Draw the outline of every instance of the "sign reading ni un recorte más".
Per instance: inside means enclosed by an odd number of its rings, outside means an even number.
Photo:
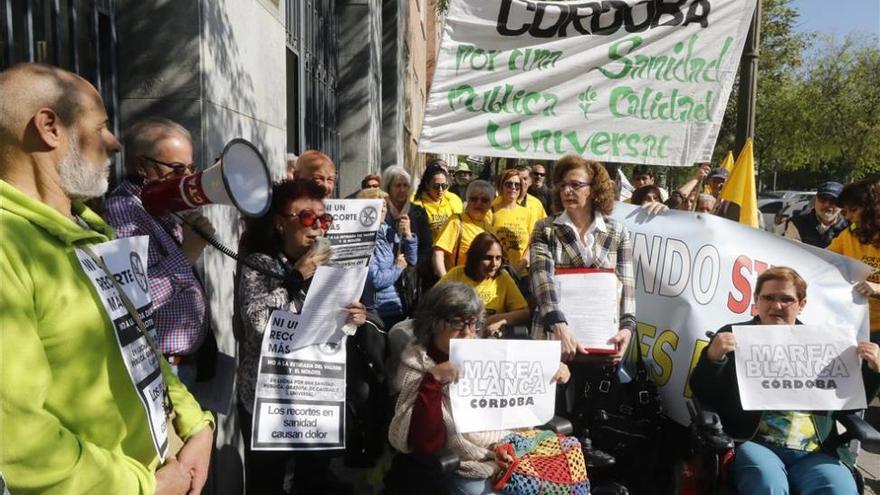
[[[547,159],[573,154],[602,161],[680,166],[710,160],[755,5],[755,0],[631,0],[597,1],[451,0],[420,139],[420,151]]]

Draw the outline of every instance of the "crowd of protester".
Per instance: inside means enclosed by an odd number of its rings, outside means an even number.
[[[0,470],[14,493],[198,493],[205,481],[215,420],[186,391],[198,378],[212,332],[205,285],[194,268],[207,243],[196,231],[214,233],[209,220],[196,213],[183,218],[149,215],[139,197],[144,185],[194,172],[191,134],[176,122],[155,118],[133,124],[126,134],[126,178],[106,196],[104,220],[82,203],[106,193],[108,160],[122,147],[107,127],[107,117],[98,92],[83,79],[56,68],[27,64],[0,73],[0,185],[3,232],[0,266],[3,272],[2,349],[2,449]],[[461,465],[448,486],[453,493],[493,493],[488,479],[509,460],[495,459],[492,447],[506,432],[455,433],[449,410],[448,384],[458,375],[448,358],[450,338],[500,338],[519,325],[532,337],[560,340],[562,363],[556,381],[583,388],[593,367],[614,368],[622,361],[637,325],[631,232],[611,215],[621,191],[618,168],[570,155],[552,164],[522,165],[498,172],[495,183],[475,178],[468,163],[452,169],[440,158],[430,161],[417,183],[402,166],[365,177],[355,198],[382,200],[383,213],[362,299],[345,308],[348,323],[357,328],[349,350],[349,365],[364,372],[348,384],[348,401],[368,411],[349,435],[367,465],[376,463],[387,439],[397,451],[430,454],[445,446],[459,453]],[[273,309],[301,310],[316,269],[329,261],[329,245],[320,241],[334,222],[323,202],[336,194],[336,168],[330,156],[310,149],[288,161],[288,178],[274,185],[268,212],[244,221],[235,284],[233,328],[239,347],[237,370],[237,418],[244,442],[247,494],[284,493],[288,464],[292,461],[294,493],[352,493],[352,487],[331,472],[332,454],[318,452],[252,451],[249,445],[262,337]],[[730,364],[735,343],[728,325],[717,333],[700,357],[691,383],[698,399],[714,404],[746,441],[738,446],[733,478],[742,493],[762,493],[797,480],[808,494],[814,486],[831,485],[835,493],[853,493],[841,460],[816,450],[829,434],[828,418],[809,412],[743,413]],[[174,428],[185,443],[179,455],[160,463],[118,351],[115,334],[77,264],[75,247],[140,235],[150,237],[147,271],[163,379],[168,384]],[[874,178],[846,184],[827,182],[819,187],[813,209],[791,219],[784,236],[869,263],[878,271],[853,289],[870,298],[871,341],[880,335],[880,180]],[[588,361],[560,307],[555,268],[609,268],[621,284],[617,332],[609,341],[614,351]],[[701,163],[681,186],[669,192],[659,186],[652,167],[635,167],[630,203],[656,212],[671,209],[738,219],[738,206],[718,197],[729,171]],[[756,286],[757,315],[751,324],[794,324],[806,301],[807,282],[791,269],[776,267],[761,274]],[[369,337],[408,323],[415,337],[402,354],[396,376],[384,376],[384,347],[371,345]],[[871,342],[859,342],[868,394],[872,394],[880,361],[880,347]],[[396,380],[401,395],[383,411],[387,382]]]

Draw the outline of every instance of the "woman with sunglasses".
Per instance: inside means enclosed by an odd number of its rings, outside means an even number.
[[[483,314],[482,302],[470,287],[456,282],[441,282],[424,295],[414,316],[413,328],[414,340],[402,351],[397,377],[401,388],[389,430],[389,440],[392,446],[400,452],[427,455],[445,447],[454,451],[461,460],[457,471],[446,480],[451,494],[478,495],[492,493],[491,477],[498,471],[506,468],[511,459],[496,458],[494,447],[509,431],[488,431],[469,433],[456,433],[450,409],[449,384],[457,379],[458,371],[449,360],[449,347],[451,338],[469,339],[477,336]],[[557,383],[567,382],[569,375],[568,368],[561,364],[555,378]]]
[[[448,173],[441,160],[437,160],[428,165],[416,190],[412,203],[423,208],[427,214],[433,241],[437,240],[448,218],[455,214],[460,214],[463,210],[462,201],[454,194],[447,194],[450,185]]]
[[[845,185],[836,201],[846,218],[851,224],[850,228],[840,233],[826,249],[858,260],[873,267],[874,271],[867,280],[856,284],[853,289],[864,296],[868,297],[871,338],[872,342],[880,342],[880,180],[873,178]]]
[[[476,236],[468,250],[465,265],[453,268],[439,282],[452,281],[462,283],[473,288],[484,305],[487,317],[485,324],[485,337],[502,337],[503,327],[527,323],[530,315],[527,303],[512,276],[502,268],[502,244],[498,237],[489,232],[484,232]]]
[[[272,310],[281,309],[299,312],[316,269],[328,261],[330,251],[317,242],[332,225],[332,216],[325,211],[323,200],[325,189],[311,181],[299,180],[286,180],[274,185],[270,209],[263,217],[246,219],[240,243],[240,256],[246,256],[246,264],[240,265],[235,291],[234,333],[240,344],[239,365],[237,373],[239,422],[244,438],[246,481],[246,493],[282,494],[286,465],[294,454],[280,451],[251,451],[250,442],[254,397],[263,334]],[[334,478],[329,469],[329,458],[307,454],[296,454],[294,485],[297,493],[349,493],[351,487]],[[347,322],[357,326],[365,324],[366,314],[363,304],[359,302],[347,306]]]
[[[499,195],[493,203],[492,227],[502,244],[505,258],[520,277],[526,277],[528,273],[529,261],[529,244],[534,224],[538,219],[525,207],[517,202],[524,185],[519,171],[515,169],[506,169],[499,178]]]
[[[476,180],[469,184],[466,194],[467,206],[463,213],[453,215],[448,219],[434,244],[434,249],[432,262],[435,275],[439,278],[443,277],[449,269],[464,264],[469,247],[474,238],[480,233],[493,230],[488,218],[491,203],[495,195],[494,187],[488,182],[481,180]]]

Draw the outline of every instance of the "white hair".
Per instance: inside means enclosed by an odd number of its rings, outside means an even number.
[[[70,150],[69,154],[62,158],[58,165],[58,171],[62,189],[71,199],[87,199],[101,196],[107,191],[109,183],[109,168],[112,161],[108,158],[104,164],[93,164],[84,159],[81,152],[78,136],[73,129],[69,134],[69,142]]]
[[[410,185],[410,190],[412,190],[413,182],[410,174],[401,166],[392,166],[385,169],[382,174],[382,188],[390,194],[391,187],[396,178],[401,176],[405,178]]]

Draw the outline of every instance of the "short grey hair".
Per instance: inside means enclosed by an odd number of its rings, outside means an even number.
[[[474,180],[468,185],[465,196],[465,200],[470,197],[471,193],[476,191],[485,192],[492,200],[495,196],[495,189],[492,184],[487,181],[483,180]]]
[[[125,169],[130,173],[134,172],[135,158],[143,156],[151,156],[155,155],[159,144],[165,139],[177,136],[183,137],[192,145],[192,137],[190,132],[180,124],[169,119],[158,117],[150,117],[137,122],[126,130],[123,141],[125,156]]]
[[[382,174],[382,187],[386,192],[390,194],[390,190],[393,183],[397,177],[404,177],[410,185],[410,192],[413,186],[411,175],[401,166],[392,166],[385,169]]]
[[[454,317],[468,318],[476,316],[481,321],[483,317],[484,309],[483,303],[473,288],[458,282],[439,282],[422,296],[418,307],[414,315],[413,328],[414,337],[419,344],[426,348],[433,339],[438,323]]]

